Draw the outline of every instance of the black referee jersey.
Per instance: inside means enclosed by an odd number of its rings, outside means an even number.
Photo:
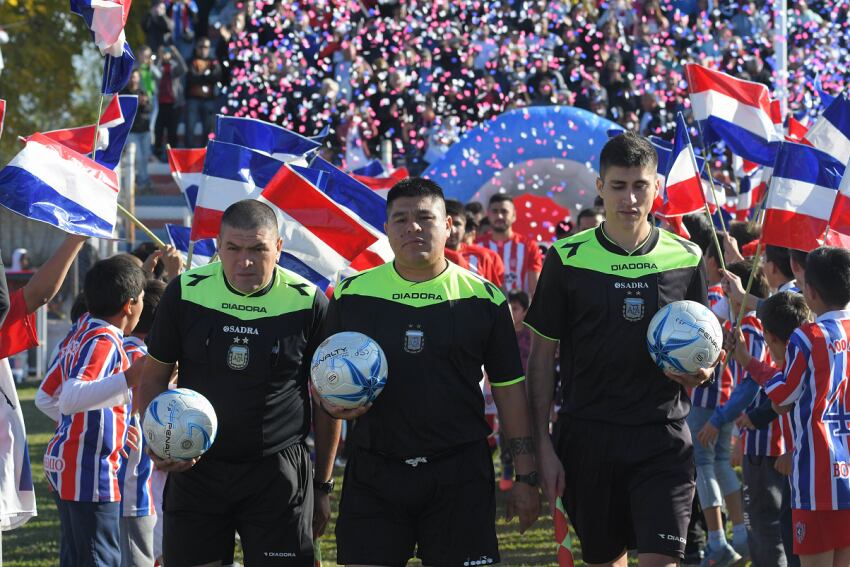
[[[386,387],[366,414],[357,420],[351,439],[357,447],[396,458],[405,459],[440,455],[462,445],[485,439],[491,431],[484,417],[484,401],[480,386],[482,363],[493,387],[512,385],[524,379],[509,306],[503,293],[495,286],[451,262],[440,275],[423,283],[402,279],[391,262],[344,280],[336,289],[328,309],[325,336],[342,331],[358,331],[376,340],[386,354],[389,372]]]
[[[654,226],[646,242],[629,255],[605,235],[603,225],[557,241],[549,251],[525,323],[541,336],[560,341],[560,374],[562,385],[562,413],[578,418],[626,425],[660,423],[682,419],[689,411],[690,401],[684,388],[664,375],[649,356],[646,334],[652,316],[667,303],[687,299],[708,306],[705,268],[699,246]]]
[[[278,266],[268,287],[249,295],[241,294],[227,283],[220,263],[213,263],[184,273],[169,284],[161,300],[148,341],[149,354],[156,360],[167,363],[179,362],[178,385],[197,391],[207,397],[216,411],[219,427],[217,437],[205,457],[229,461],[255,460],[275,453],[306,438],[311,420],[307,381],[310,357],[318,344],[327,299],[311,282]]]

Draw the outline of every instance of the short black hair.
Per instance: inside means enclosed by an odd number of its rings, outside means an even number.
[[[133,330],[133,333],[148,333],[152,327],[158,306],[166,288],[166,284],[162,280],[156,279],[148,279],[144,287],[145,294],[143,300],[143,310],[136,326]]]
[[[733,221],[729,223],[728,232],[737,242],[739,250],[742,251],[744,246],[756,240],[760,237],[761,230],[760,226],[754,223],[750,223],[745,221]]]
[[[770,292],[770,288],[761,266],[756,266],[750,293],[757,298],[765,298],[769,296]],[[740,278],[745,286],[748,282],[754,263],[750,258],[742,261],[728,265],[726,269]]]
[[[682,221],[690,236],[690,240],[701,248],[704,255],[708,253],[709,246],[714,248],[712,240],[712,225],[704,213],[694,213],[682,217]],[[716,257],[716,248],[712,257]]]
[[[476,232],[480,229],[480,224],[475,218],[473,213],[469,211],[466,211],[465,218],[466,220],[465,229],[467,233],[474,231]]]
[[[509,292],[507,298],[509,302],[517,302],[522,306],[524,310],[528,309],[530,305],[530,300],[529,296],[525,291],[516,289]]]
[[[790,280],[795,277],[791,268],[790,256],[790,252],[788,248],[771,245],[765,245],[765,260],[772,262],[784,276]]]
[[[138,258],[144,263],[150,255],[159,249],[157,245],[151,241],[146,241],[139,244],[135,249],[130,252],[130,254]],[[157,262],[154,268],[153,276],[158,278],[162,276],[165,270],[164,263],[162,262]]]
[[[606,170],[611,166],[628,167],[651,167],[653,172],[657,171],[658,159],[657,152],[648,139],[632,132],[625,132],[609,139],[601,151],[599,170],[600,177],[604,178]]]
[[[794,330],[810,320],[811,313],[802,294],[788,291],[782,291],[771,296],[759,304],[757,315],[762,324],[764,329],[783,341],[788,341]]]
[[[394,184],[387,194],[387,211],[389,211],[393,202],[399,198],[410,197],[425,197],[439,200],[441,202],[445,203],[445,198],[441,187],[436,183],[430,179],[418,177],[408,177]]]
[[[248,230],[267,229],[271,230],[273,234],[277,235],[279,231],[277,218],[271,207],[260,201],[253,199],[245,199],[232,204],[224,211],[221,221],[221,227],[227,226],[239,230]]]
[[[480,202],[476,201],[470,201],[464,205],[464,210],[471,213],[476,214],[480,214],[484,212],[484,207]]]
[[[142,269],[125,258],[113,257],[95,263],[86,274],[84,284],[85,301],[91,316],[100,318],[109,317],[117,314],[128,300],[137,298],[144,289],[146,278]]]
[[[704,250],[706,258],[710,258],[714,259],[718,266],[721,265],[720,260],[718,256],[718,247],[712,243]],[[720,249],[725,255],[725,251],[726,241],[723,232],[718,232],[718,240]]]
[[[820,247],[809,253],[806,263],[806,275],[805,279],[806,285],[810,285],[818,294],[823,302],[830,307],[842,308],[850,302],[850,250],[833,247]]]
[[[789,249],[790,255],[792,261],[800,266],[805,270],[807,262],[807,258],[809,253],[805,251],[795,249],[791,248],[793,249]]]
[[[604,208],[595,206],[582,209],[577,216],[577,224],[579,224],[583,218],[601,216],[605,219],[605,212]]]
[[[514,203],[513,198],[506,193],[495,193],[489,198],[488,203],[488,207],[496,203],[500,203],[509,202],[513,205]]]
[[[454,199],[445,199],[445,206],[447,215],[453,217],[453,221],[455,219],[463,220],[465,223],[465,213],[463,204],[459,201]]]

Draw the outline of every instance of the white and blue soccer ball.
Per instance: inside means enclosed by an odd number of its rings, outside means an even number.
[[[217,417],[213,407],[206,397],[195,391],[184,387],[164,391],[151,401],[145,413],[143,428],[145,440],[154,453],[164,459],[189,460],[199,457],[210,448],[215,439],[217,431]]]
[[[719,357],[722,348],[723,334],[721,326],[717,318],[710,309],[699,303],[687,300],[671,302],[658,311],[651,320],[647,332],[647,343],[650,356],[661,369],[688,374],[713,366]]]
[[[340,332],[329,337],[319,345],[313,356],[311,366],[311,377],[316,390],[321,398],[337,406],[348,409],[358,408],[374,401],[385,387],[388,372],[386,356],[380,346],[370,337],[358,332]]]

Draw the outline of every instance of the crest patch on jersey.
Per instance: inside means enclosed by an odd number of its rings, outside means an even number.
[[[643,319],[645,312],[645,300],[641,297],[628,296],[624,298],[624,302],[622,310],[623,316],[627,321],[634,322]]]
[[[405,332],[404,341],[404,350],[409,353],[414,354],[421,352],[424,347],[424,334],[421,330],[421,328],[415,328],[411,327]]]
[[[240,371],[248,367],[250,353],[248,345],[248,337],[241,338],[237,336],[234,340],[234,344],[230,345],[227,355],[227,366],[233,370]]]

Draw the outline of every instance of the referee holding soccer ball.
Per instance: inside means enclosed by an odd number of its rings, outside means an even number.
[[[653,315],[666,304],[685,299],[708,305],[705,269],[699,247],[648,223],[647,218],[658,192],[657,155],[649,141],[630,132],[611,138],[601,152],[597,189],[604,202],[606,221],[598,227],[555,242],[548,254],[525,323],[534,330],[528,364],[528,374],[537,454],[544,491],[553,508],[556,497],[561,497],[581,542],[583,558],[590,565],[627,566],[626,550],[637,548],[641,567],[674,566],[683,558],[695,484],[691,437],[684,419],[691,405],[685,387],[695,387],[711,378],[711,369],[690,376],[661,372],[651,359],[646,346],[646,330]],[[563,397],[554,442],[549,438],[549,412],[552,403],[555,359],[559,344]]]
[[[521,532],[533,524],[539,514],[539,493],[523,373],[508,303],[499,288],[446,260],[443,251],[452,226],[440,187],[430,180],[411,178],[398,183],[388,192],[386,232],[396,260],[344,280],[337,287],[328,308],[324,337],[343,331],[358,331],[374,339],[386,353],[389,374],[384,390],[371,406],[348,411],[321,401],[327,411],[338,418],[358,418],[348,441],[353,449],[346,468],[336,529],[339,564],[366,566],[404,566],[415,551],[425,565],[447,567],[499,563],[495,523],[494,471],[487,440],[490,430],[484,415],[484,400],[479,386],[482,363],[491,382],[500,420],[516,465],[517,477],[508,502],[508,516],[519,515]]]

